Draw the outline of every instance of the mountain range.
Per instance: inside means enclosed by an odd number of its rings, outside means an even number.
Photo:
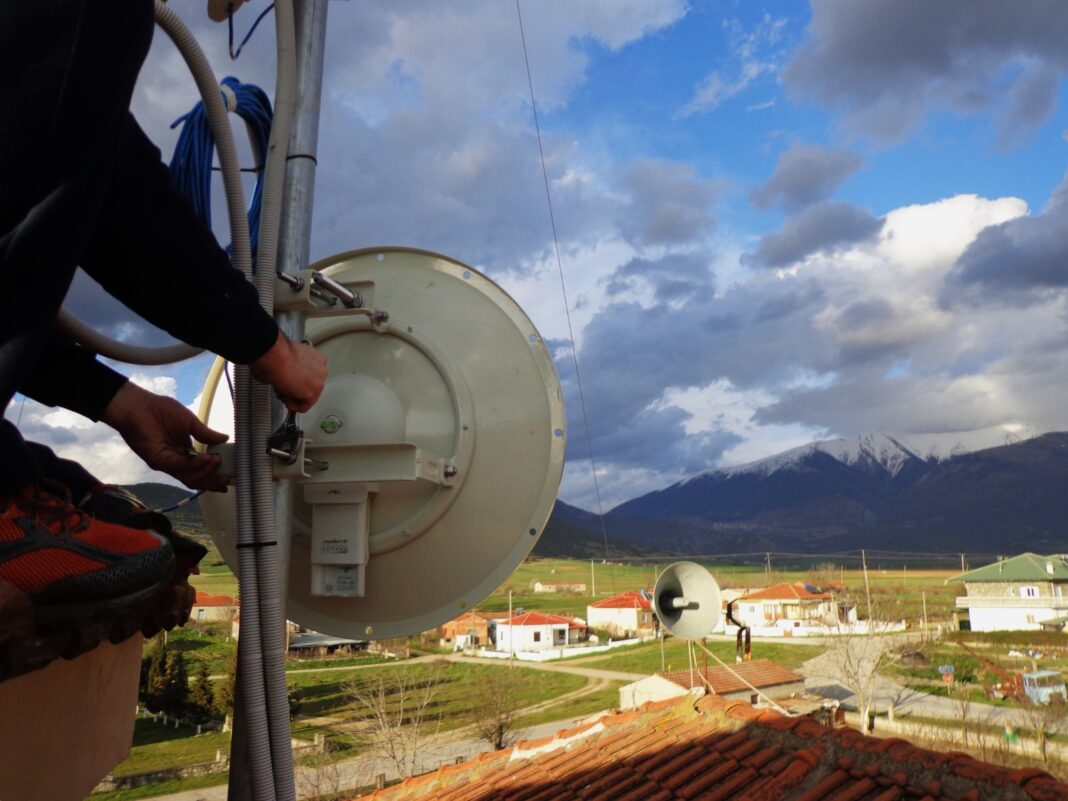
[[[537,555],[579,558],[604,558],[606,538],[610,556],[771,552],[822,553],[871,549],[921,553],[955,553],[1012,554],[1027,550],[1043,553],[1068,552],[1068,432],[1058,432],[1003,446],[941,458],[919,455],[900,440],[882,433],[813,443],[744,465],[707,471],[616,506],[602,517],[559,500],[535,549]],[[171,504],[189,494],[181,488],[160,484],[141,484],[131,488],[153,507]],[[179,528],[199,533],[204,530],[198,504],[192,503],[172,514]]]
[[[702,472],[663,489],[630,500],[606,512],[603,522],[613,553],[635,547],[679,554],[701,554],[773,551],[816,553],[865,548],[929,553],[966,551],[996,554],[1030,550],[1041,552],[1068,550],[1068,433],[1052,433],[1013,444],[942,458],[920,456],[892,435],[876,434],[812,443],[750,464]],[[537,552],[547,555],[571,555],[559,547],[564,526],[582,549],[595,537],[604,553],[602,521],[590,513],[559,501]]]

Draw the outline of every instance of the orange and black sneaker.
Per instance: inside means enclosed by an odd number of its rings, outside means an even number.
[[[33,622],[37,628],[64,627],[115,616],[153,596],[167,583],[174,569],[174,550],[166,538],[152,531],[130,528],[96,520],[72,505],[65,486],[49,482],[41,482],[0,503],[0,581],[26,595],[31,603]]]

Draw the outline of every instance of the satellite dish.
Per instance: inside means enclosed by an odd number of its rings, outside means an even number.
[[[708,570],[693,562],[684,561],[674,563],[665,568],[656,581],[653,593],[653,604],[655,612],[665,629],[681,639],[692,640],[706,636],[718,625],[721,615],[721,598],[719,585]]]
[[[565,420],[562,393],[549,352],[532,323],[514,301],[485,274],[442,255],[402,248],[377,248],[346,253],[321,261],[312,268],[362,297],[363,308],[351,309],[339,303],[308,316],[305,335],[328,357],[329,377],[320,401],[298,420],[306,438],[307,476],[296,479],[287,617],[315,631],[356,639],[387,639],[429,629],[470,609],[500,585],[531,551],[549,517],[561,479],[565,445]],[[235,493],[203,495],[201,501],[211,536],[230,567],[237,565]],[[225,426],[233,411],[226,393],[216,393],[218,370],[204,394],[215,393],[207,423]]]

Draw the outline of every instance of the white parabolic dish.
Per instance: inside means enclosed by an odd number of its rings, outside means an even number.
[[[311,629],[335,636],[360,639],[402,636],[432,628],[468,610],[497,588],[531,551],[547,521],[562,477],[565,443],[565,418],[561,389],[550,355],[534,326],[510,296],[479,271],[438,254],[402,248],[377,248],[351,252],[324,260],[312,267],[363,296],[365,307],[388,312],[388,322],[373,322],[367,314],[348,312],[309,317],[305,335],[329,358],[328,386],[316,407],[300,417],[310,457],[330,463],[331,467],[297,483],[286,617]],[[363,598],[319,597],[310,593],[309,545],[312,515],[300,485],[360,480],[372,491],[366,592]],[[226,495],[204,494],[201,504],[212,536],[230,567],[237,566],[234,490]],[[415,458],[424,475],[456,473],[447,480],[401,477],[405,461]],[[218,392],[208,420],[223,423],[231,407]],[[340,448],[355,442],[362,450],[355,453]]]

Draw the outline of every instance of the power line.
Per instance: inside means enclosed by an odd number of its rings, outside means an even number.
[[[555,257],[558,269],[578,393],[585,432],[585,437],[590,459],[592,477],[605,550],[605,561],[609,562],[609,548],[607,531],[589,423],[569,306],[551,194],[530,66],[521,9],[520,0],[516,0],[516,8],[527,79],[537,139],[543,181],[554,245]]]

